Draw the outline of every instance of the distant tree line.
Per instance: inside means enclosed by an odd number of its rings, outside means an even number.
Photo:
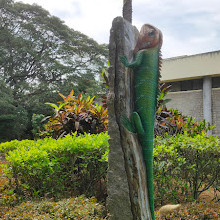
[[[56,93],[68,94],[73,88],[76,93],[88,94],[93,96],[101,93],[103,89],[98,78],[99,74],[106,63],[108,54],[107,45],[100,45],[92,39],[83,34],[68,27],[57,17],[50,15],[50,13],[41,7],[35,4],[31,5],[11,0],[0,0],[0,141],[18,138],[31,138],[31,118],[33,114],[49,114],[50,108],[43,103],[48,102],[57,102],[59,97]]]

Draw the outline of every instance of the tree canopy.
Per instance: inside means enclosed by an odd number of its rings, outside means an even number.
[[[0,0],[0,77],[12,91],[13,98],[20,105],[24,106],[29,113],[45,113],[45,108],[42,107],[46,101],[55,102],[54,94],[60,92],[67,95],[73,88],[75,92],[89,93],[93,96],[100,88],[99,84],[96,79],[107,59],[107,46],[98,44],[97,42],[83,34],[70,28],[62,21],[57,17],[50,15],[50,13],[41,7],[35,4],[31,5],[11,0]]]
[[[12,91],[11,89],[7,87],[5,83],[1,80],[0,81],[0,141],[8,140],[16,138],[20,138],[25,130],[28,122],[28,115],[26,110],[20,105],[16,104],[13,98]]]

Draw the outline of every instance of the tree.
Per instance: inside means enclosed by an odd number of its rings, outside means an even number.
[[[56,93],[68,94],[73,88],[76,94],[80,92],[87,93],[92,91],[94,96],[101,88],[100,84],[96,79],[107,59],[107,45],[100,45],[92,39],[83,34],[68,27],[58,18],[49,14],[50,13],[41,7],[35,4],[31,5],[11,0],[0,0],[0,76],[3,80],[12,90],[13,98],[28,111],[30,120],[33,113],[42,114],[46,114],[49,108],[44,105],[45,102],[56,102],[58,97]]]
[[[0,82],[0,142],[10,140],[15,138],[20,139],[20,138],[23,134],[26,128],[27,122],[28,122],[27,113],[23,107],[19,105],[16,104],[13,98],[12,91],[10,88],[9,89],[1,79]]]
[[[1,30],[0,39],[1,43],[0,50],[0,73],[13,90],[13,96],[23,102],[29,96],[41,94],[47,90],[60,89],[65,83],[71,79],[77,88],[81,75],[89,73],[93,78],[102,68],[106,59],[107,51],[105,45],[99,45],[93,40],[79,32],[69,28],[58,18],[50,15],[49,12],[37,5],[32,5],[20,3],[15,3],[11,0],[0,0],[0,25]]]

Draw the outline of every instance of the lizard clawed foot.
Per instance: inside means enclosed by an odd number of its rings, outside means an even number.
[[[126,56],[120,56],[120,60],[127,68],[128,64],[128,61]]]

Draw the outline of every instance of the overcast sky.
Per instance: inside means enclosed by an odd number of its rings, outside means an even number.
[[[157,27],[162,31],[164,40],[162,51],[164,58],[184,55],[188,55],[220,50],[220,0],[133,0],[133,23],[139,30],[143,23],[149,23]],[[109,39],[109,33],[112,21],[116,16],[121,16],[123,0],[22,0],[22,2],[31,4],[35,3],[48,10],[51,14],[56,16],[65,21],[68,26],[85,34],[97,41],[99,43],[108,43]]]

